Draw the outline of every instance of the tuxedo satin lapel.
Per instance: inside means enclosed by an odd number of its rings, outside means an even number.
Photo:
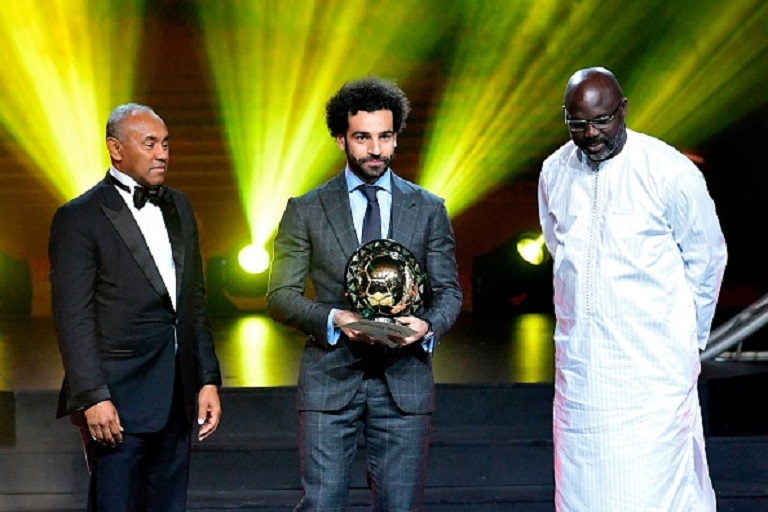
[[[392,225],[391,232],[394,240],[408,247],[410,244],[415,231],[418,219],[418,210],[414,196],[414,192],[396,175],[392,174],[392,217],[391,221]]]
[[[332,230],[342,248],[345,258],[350,258],[359,245],[359,243],[352,218],[351,208],[349,202],[349,195],[346,186],[346,182],[343,172],[329,183],[328,187],[320,190],[319,195],[320,200],[327,217]]]
[[[159,204],[170,240],[176,276],[176,298],[179,299],[184,267],[184,254],[185,250],[179,213],[175,202],[170,193],[167,193],[165,198]]]
[[[123,202],[122,208],[118,210],[114,210],[107,206],[102,206],[103,212],[109,219],[127,246],[133,257],[146,276],[153,288],[163,297],[170,298],[159,271],[149,250],[145,240],[137,224],[130,211]],[[118,193],[114,191],[120,200]]]

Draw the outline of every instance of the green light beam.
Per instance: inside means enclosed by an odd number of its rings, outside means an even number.
[[[450,71],[428,135],[419,183],[445,198],[452,217],[472,205],[500,183],[531,167],[536,168],[547,154],[568,139],[560,110],[564,86],[569,76],[579,68],[601,65],[613,70],[621,80],[630,102],[629,126],[684,146],[698,144],[767,99],[760,89],[768,77],[765,30],[767,6],[752,0],[742,3],[713,0],[706,2],[566,2],[554,1],[456,3],[465,22],[456,38],[456,49],[450,56]]]
[[[482,2],[461,5],[464,24],[460,31],[446,87],[428,135],[420,184],[444,197],[451,215],[456,216],[515,173],[536,162],[567,135],[561,124],[562,89],[568,76],[576,69],[571,54],[591,62],[602,62],[631,50],[617,51],[615,47],[595,44],[589,27],[600,27],[603,38],[619,37],[625,32],[639,7],[621,8],[624,18],[616,15],[620,7],[588,2],[532,1],[505,3]],[[481,26],[482,37],[477,36]]]
[[[0,10],[0,87],[0,120],[18,144],[19,150],[28,156],[37,168],[33,169],[49,190],[62,200],[70,199],[90,187],[102,177],[108,165],[107,153],[104,147],[104,126],[114,101],[127,101],[131,97],[142,3],[109,1],[97,2],[86,0],[31,0],[23,2],[8,2]]]
[[[227,140],[242,203],[254,245],[263,246],[272,238],[288,198],[303,193],[342,167],[343,161],[325,126],[325,103],[344,81],[371,73],[400,81],[418,66],[441,33],[440,17],[421,5],[390,4],[377,12],[353,2],[313,0],[288,0],[253,2],[204,2],[200,4],[200,16],[210,64],[215,82]]]
[[[664,139],[674,145],[693,147],[732,124],[745,114],[768,101],[765,89],[768,77],[768,4],[758,0],[727,2],[720,0],[710,0],[681,4],[669,2],[670,11],[656,21],[666,28],[642,57],[633,64],[624,90],[630,99],[629,125]]]
[[[554,346],[551,342],[551,336],[554,329],[553,321],[548,315],[528,313],[517,316],[517,317],[510,327],[508,338],[513,341],[509,345],[513,348],[509,353],[509,360],[510,374],[517,376],[517,383],[537,383],[552,382],[554,377]]]

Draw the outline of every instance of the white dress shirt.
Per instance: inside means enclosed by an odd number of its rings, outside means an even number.
[[[134,205],[132,193],[116,186],[137,223],[144,238],[170,296],[174,309],[176,309],[176,276],[170,240],[162,213],[158,206],[148,201],[142,209],[137,209]],[[132,178],[112,167],[109,172],[113,177],[133,191],[138,184]]]

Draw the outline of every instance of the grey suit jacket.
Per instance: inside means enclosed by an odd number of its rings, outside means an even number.
[[[305,410],[337,410],[349,403],[359,386],[371,357],[381,362],[391,392],[398,407],[407,413],[425,413],[434,411],[434,384],[430,354],[417,343],[402,349],[388,349],[349,341],[343,335],[336,345],[329,345],[327,338],[327,319],[332,308],[351,309],[344,292],[344,277],[347,262],[359,245],[354,228],[344,171],[328,182],[300,197],[289,199],[276,236],[267,305],[269,313],[275,320],[294,327],[309,335],[300,368],[297,406]],[[392,237],[411,251],[428,277],[433,294],[430,302],[418,316],[431,322],[437,343],[453,324],[461,309],[462,293],[458,282],[454,234],[442,199],[392,173]],[[313,292],[305,293],[307,278],[312,282]]]

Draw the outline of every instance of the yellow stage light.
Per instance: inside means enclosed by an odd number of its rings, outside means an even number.
[[[768,99],[761,91],[768,77],[768,38],[764,37],[768,20],[768,4],[759,0],[676,2],[653,0],[642,2],[577,2],[531,0],[514,2],[463,2],[449,3],[461,16],[453,51],[447,55],[449,71],[428,132],[420,184],[445,198],[451,216],[456,216],[502,182],[513,179],[520,171],[537,170],[545,156],[568,139],[559,108],[567,78],[578,69],[596,65],[608,67],[618,75],[630,100],[629,126],[662,138],[682,147],[693,147]]]
[[[768,78],[768,4],[760,0],[724,1],[568,2],[561,0],[523,0],[512,2],[427,1],[393,3],[381,9],[341,0],[233,0],[196,3],[225,133],[252,242],[260,248],[269,242],[288,198],[302,193],[341,169],[343,162],[324,125],[324,104],[344,81],[371,73],[400,81],[428,81],[434,109],[428,105],[418,183],[445,198],[451,216],[456,216],[502,182],[514,179],[520,172],[538,168],[543,157],[568,139],[559,108],[566,79],[577,68],[603,64],[617,73],[630,100],[628,126],[661,137],[680,148],[694,147],[768,100],[761,89]],[[61,201],[76,196],[102,176],[108,162],[103,140],[104,120],[113,106],[131,100],[144,1],[29,0],[7,3],[0,12],[0,120],[16,142],[7,148],[35,166],[33,171]]]
[[[743,0],[737,1],[707,0],[694,2],[668,2],[655,14],[654,25],[662,28],[647,49],[633,61],[624,81],[625,93],[630,98],[629,125],[657,136],[676,146],[694,147],[740,119],[743,115],[768,102],[764,87],[768,79],[768,4],[762,0]]]
[[[270,319],[262,315],[248,315],[235,320],[235,325],[232,338],[222,350],[229,352],[229,360],[238,362],[227,377],[231,386],[250,387],[275,386],[286,385],[286,380],[283,376],[285,363],[288,358],[286,354],[287,348],[281,340],[276,339],[277,333]]]
[[[518,376],[518,383],[531,383],[552,382],[554,377],[554,346],[552,342],[552,337],[554,330],[554,321],[551,315],[545,314],[530,313],[519,315],[513,319],[508,339],[513,340],[512,349],[509,354],[510,374]]]
[[[60,200],[70,199],[89,188],[104,175],[109,162],[104,143],[104,128],[108,114],[117,103],[129,101],[131,97],[143,2],[132,2],[73,0],[28,0],[23,2],[6,2],[0,11],[0,87],[3,91],[0,120],[18,144],[10,149],[20,152],[23,160],[30,159],[35,165],[33,171]]]
[[[382,10],[354,2],[331,0],[282,0],[278,1],[203,2],[199,4],[203,33],[240,196],[254,245],[262,246],[271,241],[288,198],[305,192],[342,168],[343,159],[325,126],[325,103],[345,81],[374,73],[400,82],[411,74],[447,27],[427,4],[389,4]]]
[[[266,271],[269,267],[270,255],[263,247],[258,247],[252,244],[243,248],[238,254],[238,262],[244,271],[250,274],[258,274]]]
[[[543,234],[538,235],[540,236],[535,237],[527,235],[520,238],[516,245],[517,250],[521,258],[525,261],[533,265],[539,265],[543,263],[547,256]]]

